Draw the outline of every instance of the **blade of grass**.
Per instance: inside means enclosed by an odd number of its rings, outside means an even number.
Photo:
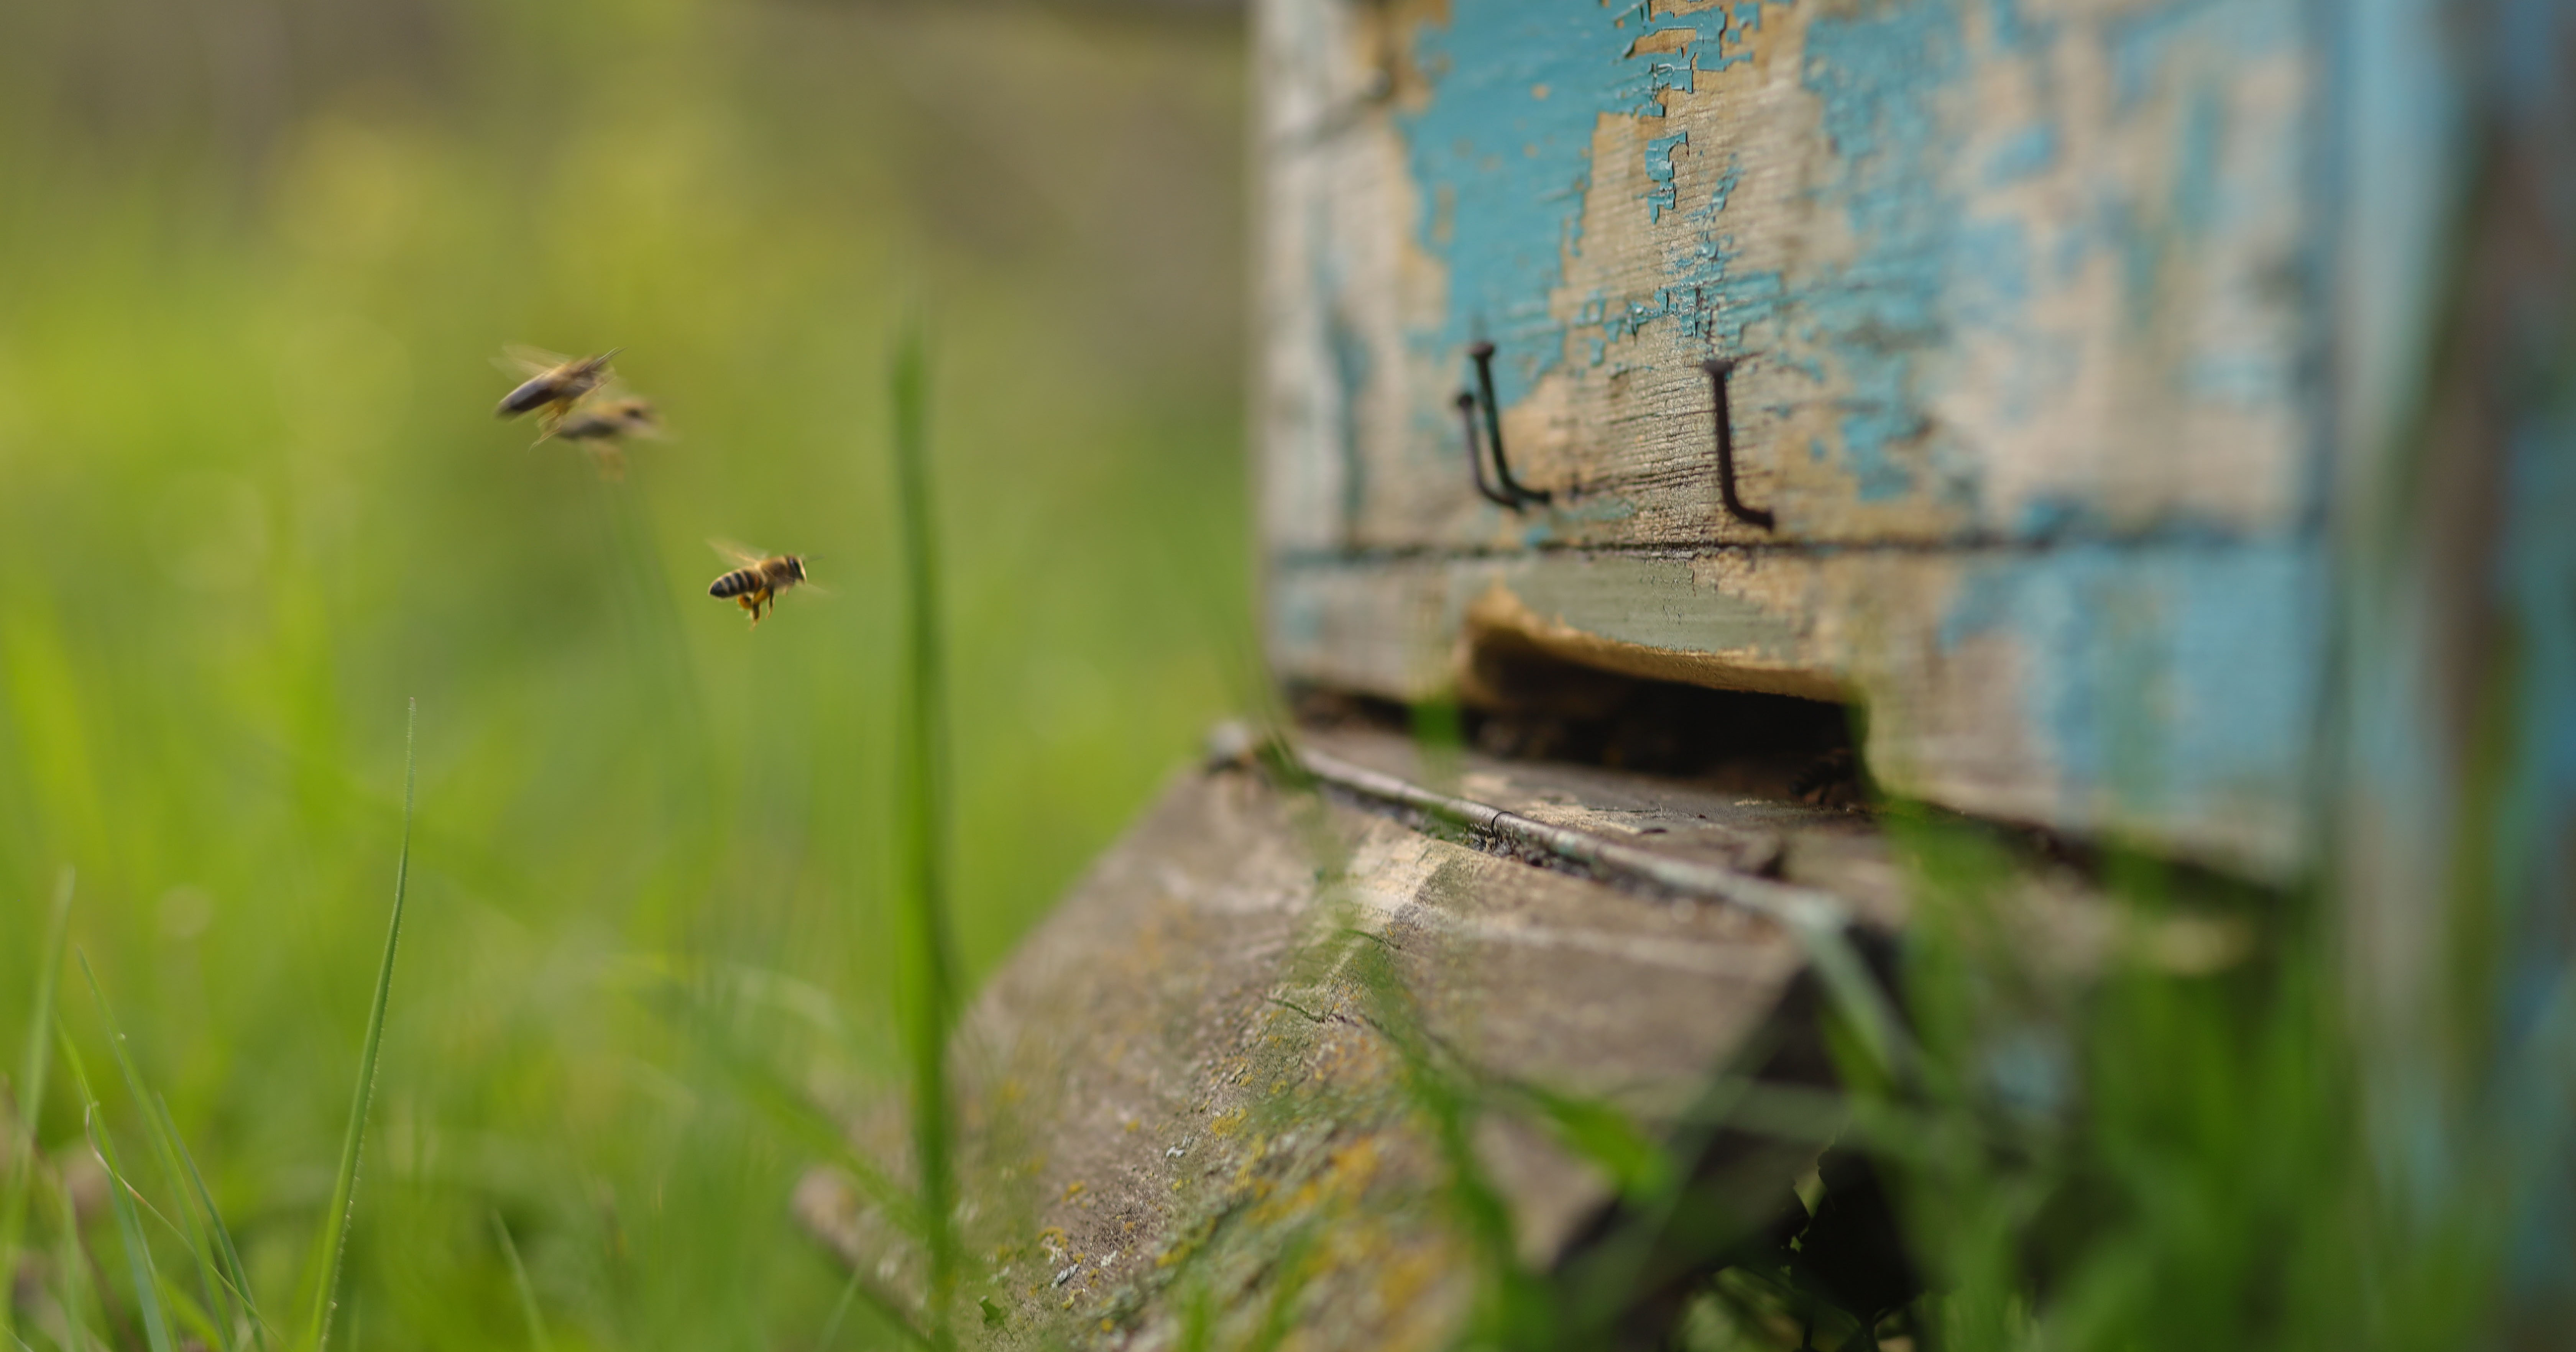
[[[0,1197],[0,1329],[15,1330],[14,1281],[7,1278],[16,1271],[38,1143],[37,1124],[47,1077],[57,980],[67,939],[67,920],[77,875],[68,865],[60,872],[37,977],[13,1120],[19,1137],[13,1148],[5,1195]]]
[[[869,1284],[860,1270],[854,1266],[816,1344],[817,1348],[828,1349],[836,1347],[841,1327],[853,1303],[864,1304],[907,1343],[917,1347],[930,1348],[934,1346],[931,1336],[923,1332],[909,1317],[896,1299]]]
[[[171,1125],[167,1106],[156,1097],[155,1106],[167,1134],[177,1150],[198,1203],[210,1225],[232,1290],[249,1325],[254,1346],[260,1352],[268,1352],[267,1323],[257,1309],[245,1269],[232,1236],[213,1200],[210,1192],[184,1142]]]
[[[416,752],[417,698],[408,703],[404,816],[391,918],[363,1041],[360,1066],[331,1199],[320,1238],[323,1267],[310,1324],[309,1352],[325,1352],[338,1282],[355,1201],[354,1192],[404,911],[410,841],[416,794]]]
[[[530,1334],[531,1346],[539,1352],[550,1352],[551,1345],[532,1283],[506,1223],[495,1210],[491,1215],[492,1224],[510,1272]]]
[[[56,1218],[60,1223],[53,1244],[54,1271],[56,1279],[54,1295],[59,1305],[59,1328],[47,1331],[55,1337],[57,1348],[77,1350],[82,1342],[79,1332],[85,1321],[87,1304],[81,1260],[82,1252],[76,1234],[73,1203],[57,1189],[60,1198],[55,1205]]]
[[[1319,1236],[1312,1222],[1290,1235],[1277,1252],[1273,1269],[1278,1273],[1270,1300],[1257,1327],[1245,1345],[1245,1352],[1276,1352],[1298,1327],[1297,1312],[1300,1299],[1318,1267]]]
[[[62,1186],[58,1177],[52,1190],[57,1216],[55,1261],[59,1280],[57,1298],[61,1303],[65,1352],[74,1352],[80,1341],[78,1330],[90,1302],[86,1282],[88,1271],[82,1248],[76,1206],[67,1186]]]
[[[155,1270],[167,1322],[174,1332],[180,1352],[224,1345],[230,1334],[220,1326],[227,1321],[227,1316],[212,1311],[199,1303],[182,1282],[177,1280],[168,1272]]]
[[[110,1138],[99,1122],[100,1107],[77,1053],[66,1033],[61,1043],[66,1066],[71,1070],[84,1107],[84,1126],[93,1150],[108,1175],[110,1199],[135,1291],[137,1307],[152,1352],[173,1352],[173,1345],[160,1304],[158,1275]]]
[[[167,1121],[157,1110],[158,1099],[144,1083],[121,1028],[83,951],[77,957],[108,1035],[113,1058],[147,1126],[147,1135],[159,1156],[165,1179],[181,1197],[180,1213],[185,1243],[197,1266],[207,1302],[207,1320],[214,1333],[214,1345],[224,1352],[232,1352],[231,1311],[224,1297],[224,1281],[218,1274],[215,1250],[196,1208],[188,1204],[186,1172],[181,1166]]]
[[[940,627],[938,561],[930,490],[926,429],[928,382],[923,337],[917,320],[908,320],[898,335],[891,371],[894,455],[907,616],[906,647],[908,673],[898,792],[904,815],[897,846],[903,851],[902,898],[909,908],[914,970],[910,1052],[914,1146],[920,1169],[921,1203],[929,1234],[929,1277],[925,1296],[928,1332],[936,1348],[953,1346],[950,1310],[959,1276],[946,1045],[957,1005],[957,964],[946,890],[947,766],[944,654]]]

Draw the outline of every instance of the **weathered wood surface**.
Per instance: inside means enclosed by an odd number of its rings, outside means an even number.
[[[983,992],[960,1038],[968,1239],[990,1274],[960,1301],[980,1345],[1172,1348],[1194,1309],[1217,1312],[1216,1346],[1244,1346],[1264,1320],[1286,1320],[1312,1348],[1449,1346],[1504,1262],[1606,1319],[1652,1291],[1601,1292],[1583,1258],[1622,1198],[1611,1175],[1554,1130],[1542,1094],[1612,1111],[1695,1184],[1678,1208],[1726,1233],[1771,1219],[1839,1121],[1820,1018],[1828,999],[1887,1006],[1865,954],[1906,921],[1916,868],[1870,813],[1749,794],[1724,778],[1690,781],[1424,747],[1380,730],[1300,730],[1289,753],[1317,777],[1307,793],[1238,762],[1185,776],[1028,939]],[[2199,971],[2232,960],[2242,937],[2205,919],[2119,920],[2066,868],[2033,858],[1986,888],[2027,957],[2079,980],[2113,944],[2139,944],[2148,960]],[[799,1192],[799,1214],[866,1274],[917,1294],[919,1250],[828,1169]],[[1540,847],[1474,829],[1469,814],[1404,810],[1432,798],[1574,834],[1591,848]],[[1462,1169],[1493,1188],[1510,1234],[1480,1237],[1458,1201]],[[1583,863],[1606,845],[1679,866],[1679,886]],[[904,1116],[892,1107],[856,1131],[864,1154],[899,1163]],[[1720,1075],[1770,1086],[1750,1117],[1710,1113]],[[1443,1151],[1437,1111],[1444,1093],[1465,1113],[1466,1153]],[[1717,1252],[1701,1231],[1675,1275]],[[1611,1265],[1634,1280],[1633,1252]]]
[[[2029,554],[1848,552],[1824,556],[1729,552],[1651,556],[1556,553],[1469,559],[1356,560],[1275,570],[1270,596],[1271,659],[1288,677],[1410,701],[1477,689],[1472,671],[1482,648],[1502,642],[1637,676],[1867,703],[1866,753],[1872,772],[1889,790],[1981,814],[2073,831],[2134,836],[2261,876],[2286,876],[2305,858],[2326,594],[2322,565],[2305,549],[2104,547]]]
[[[2321,40],[2298,0],[1800,0],[1665,0],[1617,5],[1528,0],[1269,0],[1260,6],[1268,525],[1282,550],[2253,536],[2288,531],[2313,506],[2317,424],[2302,376],[2317,342]],[[1471,490],[1455,407],[1470,341],[1495,342],[1505,440],[1521,479],[1558,499],[1524,515],[1492,506]],[[1718,510],[1706,358],[1743,357],[1732,397],[1745,498],[1777,514],[1776,533],[1736,523]]]
[[[1260,9],[1265,177],[1262,460],[1274,662],[1286,676],[1401,699],[1479,696],[1476,647],[1496,634],[1629,674],[1867,704],[1871,769],[1889,788],[1960,809],[2146,845],[2277,880],[2312,864],[2327,611],[2322,401],[2308,371],[2323,340],[2321,38],[2293,0],[2080,0],[1563,4],[1540,0],[1269,0]],[[1504,439],[1519,477],[1554,500],[1511,512],[1474,492],[1454,404],[1475,338],[1495,342]],[[1720,511],[1706,358],[1743,357],[1731,395],[1742,497],[1778,516],[1766,531]]]
[[[1317,1347],[1442,1347],[1468,1317],[1484,1262],[1454,1202],[1457,1161],[1441,1151],[1416,1067],[1393,1035],[1409,1022],[1476,1099],[1474,1163],[1508,1202],[1515,1260],[1543,1272],[1615,1194],[1606,1175],[1560,1145],[1497,1086],[1536,1086],[1612,1106],[1649,1127],[1672,1123],[1776,1009],[1805,959],[1785,929],[1743,909],[1646,897],[1425,834],[1385,814],[1281,792],[1254,771],[1224,768],[1181,781],[1027,941],[979,1000],[963,1039],[971,1238],[998,1274],[964,1301],[990,1300],[1003,1322],[978,1330],[991,1346],[1169,1347],[1202,1292],[1220,1319],[1218,1346],[1239,1346],[1276,1305]],[[1593,828],[1710,827],[1681,848],[1728,858],[1714,831],[1853,834],[1834,812],[1738,805],[1683,786],[1555,781],[1469,757],[1466,783]],[[800,1194],[800,1212],[866,1270],[904,1284],[915,1277],[876,1215],[825,1174]],[[1815,1155],[1813,1142],[1741,1152],[1744,1214],[1761,1216]],[[1343,736],[1331,745],[1384,766],[1414,769],[1400,740]]]
[[[1907,906],[1904,866],[1868,814],[1766,795],[1754,796],[1713,785],[1569,764],[1508,760],[1472,753],[1428,753],[1416,742],[1375,732],[1315,729],[1300,734],[1300,748],[1547,823],[1647,847],[1660,855],[1821,890],[1856,924],[1890,932],[1903,924]]]

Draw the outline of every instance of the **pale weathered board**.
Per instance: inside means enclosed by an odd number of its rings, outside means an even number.
[[[1554,0],[1265,0],[1260,9],[1264,173],[1262,482],[1273,662],[1288,677],[1405,700],[1479,698],[1477,646],[1496,635],[1630,674],[1865,705],[1871,770],[1893,792],[2088,836],[2115,837],[2280,880],[2313,864],[2328,593],[2325,269],[2333,240],[2327,34],[2298,0],[1783,0],[1605,5]],[[1455,402],[1476,339],[1494,342],[1499,415],[1516,477],[1551,500],[1507,510],[1475,491]],[[1707,359],[1742,359],[1729,384],[1740,497],[1777,518],[1767,529],[1722,510]]]
[[[1254,770],[1232,766],[1184,778],[1062,903],[982,993],[961,1039],[969,1238],[991,1274],[962,1298],[988,1346],[1172,1347],[1196,1300],[1218,1311],[1218,1346],[1245,1346],[1274,1305],[1315,1347],[1434,1348],[1452,1345],[1478,1295],[1477,1239],[1446,1197],[1461,1161],[1443,1156],[1401,1040],[1410,1024],[1452,1075],[1472,1076],[1474,1159],[1509,1209],[1514,1261],[1543,1274],[1616,1196],[1609,1177],[1552,1139],[1519,1090],[1583,1096],[1661,1133],[1776,1013],[1807,958],[1789,929],[1745,908],[1635,894],[1417,831],[1392,817],[1279,790]],[[919,1258],[842,1178],[823,1170],[799,1193],[799,1214],[877,1281],[917,1292]],[[1786,1200],[1823,1136],[1729,1146],[1736,1210],[1755,1221]],[[1825,1074],[1809,1009],[1770,1036],[1758,1068],[1805,1067],[1810,1088]],[[1687,787],[1632,784],[1604,811],[1689,816]],[[1382,765],[1410,755],[1399,741],[1342,737],[1332,745]],[[869,1153],[900,1159],[898,1114],[858,1130]],[[1772,828],[1850,833],[1834,816],[1785,809]],[[1478,758],[1470,770],[1493,788],[1507,771]]]
[[[1865,753],[1874,776],[1895,791],[2002,818],[2138,836],[2266,876],[2290,872],[2304,856],[2325,581],[2310,551],[2274,547],[2196,548],[2106,546],[2045,552],[1848,552],[1824,556],[1734,551],[1664,557],[1551,553],[1478,559],[1349,562],[1281,568],[1272,580],[1272,660],[1289,677],[1401,699],[1433,698],[1453,689],[1475,645],[1506,638],[1588,665],[1701,685],[1868,701]]]

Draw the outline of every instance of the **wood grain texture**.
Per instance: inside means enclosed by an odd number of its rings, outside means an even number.
[[[967,1226],[977,1252],[998,1255],[994,1281],[972,1292],[1004,1313],[981,1342],[992,1347],[1169,1346],[1196,1292],[1206,1291],[1225,1322],[1216,1346],[1241,1346],[1276,1299],[1317,1347],[1430,1348],[1451,1345],[1476,1295],[1475,1245],[1443,1198],[1452,1167],[1432,1138],[1388,1021],[1409,1020],[1487,1087],[1522,1085],[1593,1097],[1652,1126],[1670,1123],[1773,1012],[1804,960],[1782,928],[1739,910],[1655,901],[1422,834],[1391,819],[1280,792],[1245,770],[1186,777],[1030,936],[978,1000],[962,1037],[965,1195],[978,1200]],[[1604,1175],[1565,1150],[1503,1095],[1479,1112],[1474,1149],[1508,1206],[1517,1260],[1543,1272],[1613,1194]],[[799,1214],[867,1270],[900,1284],[913,1275],[879,1218],[827,1173],[800,1191]],[[1814,1158],[1812,1143],[1748,1164],[1767,1190],[1740,1200],[1755,1215]]]
[[[2319,110],[2332,46],[2296,0],[1742,0],[1593,6],[1532,0],[1267,0],[1259,7],[1264,119],[1262,478],[1274,662],[1285,675],[1403,699],[1477,694],[1470,658],[1489,635],[1512,634],[1564,659],[1637,675],[1866,705],[1871,765],[1885,784],[1932,801],[2288,879],[2312,863],[2328,583],[2324,283],[2336,223],[2321,205],[2338,151]],[[1493,341],[1504,441],[1518,475],[1552,501],[1513,512],[1474,493],[1455,406],[1475,339]],[[1767,531],[1721,511],[1707,358],[1740,358],[1729,393],[1742,498],[1778,517]]]
[[[2295,0],[2058,0],[1589,5],[1540,0],[1459,0],[1450,6],[1270,0],[1261,7],[1265,101],[1265,449],[1274,540],[1306,547],[2095,538],[2283,531],[2311,507],[2316,426],[2301,384],[2317,339],[2304,297],[2317,262],[2313,47]],[[1496,342],[1505,439],[1521,477],[1557,500],[1524,515],[1473,494],[1452,402],[1475,338]],[[1771,536],[1718,512],[1706,357],[1744,357],[1733,397],[1744,496],[1779,515]]]
[[[2288,877],[2308,858],[2325,581],[2307,550],[2252,545],[2228,548],[2133,545],[2039,551],[1851,551],[1811,555],[1749,550],[1642,556],[1562,552],[1469,559],[1315,561],[1277,568],[1272,579],[1271,648],[1274,665],[1290,678],[1412,702],[1460,692],[1480,645],[1506,639],[1592,666],[1712,687],[1863,700],[1869,709],[1865,753],[1875,776],[1892,791],[1987,815],[2081,833],[2129,836],[2264,877]]]

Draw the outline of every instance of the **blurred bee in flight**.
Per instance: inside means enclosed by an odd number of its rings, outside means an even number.
[[[511,390],[494,410],[498,418],[513,419],[534,412],[549,434],[578,401],[609,380],[610,362],[621,348],[582,358],[571,358],[516,344],[505,346],[505,355],[494,363],[506,372],[523,376],[523,383]]]
[[[551,437],[582,444],[590,453],[602,476],[612,479],[622,478],[625,467],[621,442],[630,436],[659,440],[666,435],[655,408],[648,400],[630,395],[586,398],[550,427],[539,442]]]
[[[794,555],[764,556],[752,550],[723,541],[709,541],[718,553],[733,560],[740,566],[716,578],[709,588],[711,597],[733,599],[751,615],[754,628],[762,617],[764,607],[774,607],[777,594],[808,581],[802,559]]]
[[[660,438],[665,434],[653,404],[622,389],[615,381],[609,362],[622,348],[578,359],[540,350],[511,344],[496,365],[527,378],[501,401],[495,415],[508,419],[535,412],[541,429],[536,445],[555,438],[581,443],[604,478],[621,479],[624,472],[623,440],[630,437]]]

